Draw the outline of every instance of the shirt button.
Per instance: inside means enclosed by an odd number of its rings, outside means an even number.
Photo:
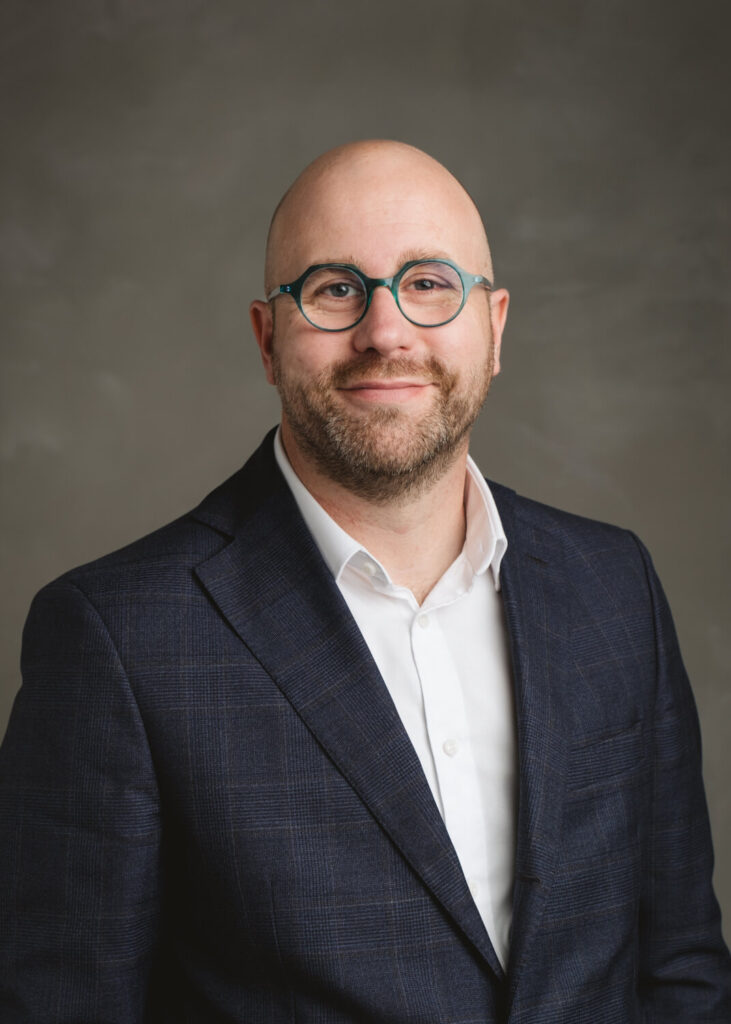
[[[449,739],[443,742],[442,748],[445,754],[450,757],[454,757],[458,751],[459,745],[457,741],[453,739]]]
[[[365,574],[371,577],[375,576],[377,572],[377,567],[373,562],[369,561],[365,561],[362,567]]]
[[[479,893],[479,886],[478,882],[473,879],[468,879],[468,886],[473,897],[476,899]]]
[[[421,613],[417,618],[417,622],[420,628],[424,629],[428,628],[429,624],[429,616],[425,613]]]

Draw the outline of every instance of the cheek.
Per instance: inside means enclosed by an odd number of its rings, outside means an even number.
[[[440,344],[432,349],[434,355],[451,371],[464,378],[476,375],[481,376],[486,368],[490,366],[492,347],[492,333],[489,326],[489,319],[473,317],[460,326],[460,334],[454,334],[448,339],[440,340]]]
[[[465,350],[465,363],[468,363],[478,371],[488,367],[492,373],[495,355],[491,322],[488,307],[480,311],[480,315],[475,316],[473,329],[469,333],[466,339]]]
[[[313,332],[275,330],[272,342],[271,360],[274,383],[279,384],[283,377],[291,381],[300,381],[305,383],[316,379],[329,371],[337,360],[344,357],[339,345],[338,352],[325,334]]]

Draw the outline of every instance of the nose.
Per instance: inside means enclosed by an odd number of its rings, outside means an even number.
[[[373,291],[369,307],[364,317],[353,330],[352,342],[357,351],[362,352],[372,348],[384,355],[390,352],[409,348],[411,344],[411,333],[414,329],[400,311],[394,297],[386,286],[377,286]]]

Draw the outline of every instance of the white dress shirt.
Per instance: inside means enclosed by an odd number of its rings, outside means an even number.
[[[499,583],[500,563],[508,545],[493,497],[472,459],[468,458],[465,490],[466,536],[462,551],[419,606],[410,589],[393,583],[383,565],[329,516],[294,473],[277,432],[274,445],[276,459],[309,529],[339,587],[377,665],[416,752],[459,859],[473,898],[503,967],[507,964],[512,906],[516,820],[516,747],[512,681]]]

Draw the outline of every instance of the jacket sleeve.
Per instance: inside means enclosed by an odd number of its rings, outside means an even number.
[[[144,728],[119,655],[98,612],[74,584],[60,581],[44,589],[34,600],[24,632],[22,665],[23,679],[0,754],[0,1019],[5,1024],[132,1024],[143,1020],[146,984],[156,940],[158,914],[159,809],[156,782]]]
[[[654,607],[657,689],[653,737],[653,809],[650,824],[649,862],[645,866],[640,923],[640,993],[646,1024],[688,1024],[731,1021],[731,961],[721,933],[720,912],[712,887],[713,855],[709,822],[701,772],[701,746],[697,712],[681,656],[668,604],[646,549],[640,544]]]

